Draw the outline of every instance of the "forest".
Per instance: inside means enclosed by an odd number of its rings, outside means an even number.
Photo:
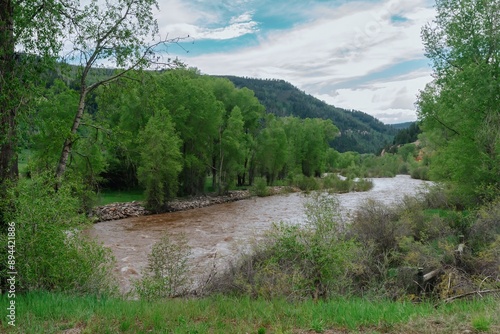
[[[434,80],[421,90],[416,101],[418,121],[398,131],[359,111],[342,111],[305,95],[283,80],[208,76],[176,59],[163,58],[154,48],[178,43],[181,37],[150,42],[149,36],[158,30],[154,16],[155,0],[119,0],[115,2],[50,0],[18,1],[0,0],[0,245],[1,330],[16,333],[103,332],[323,332],[331,330],[413,333],[470,331],[499,332],[500,326],[498,297],[500,293],[500,75],[500,3],[493,0],[436,0],[437,17],[420,31],[425,52],[431,64]],[[270,185],[301,189],[309,199],[304,225],[293,225],[276,222],[262,241],[225,272],[206,280],[202,294],[189,293],[183,285],[190,252],[185,243],[165,234],[152,248],[147,269],[135,283],[132,295],[120,295],[114,271],[116,260],[109,248],[86,235],[94,222],[89,217],[100,195],[110,190],[139,191],[145,206],[153,213],[166,211],[173,199],[202,195],[222,195],[237,189],[252,189],[257,196],[267,196]],[[369,189],[371,177],[390,177],[403,173],[434,183],[422,196],[402,198],[394,207],[371,199],[351,214],[349,224],[343,223],[335,193]],[[71,42],[70,48],[56,37],[65,34]],[[354,188],[356,181],[367,188]]]
[[[330,141],[331,147],[340,153],[351,151],[362,153],[368,153],[379,154],[382,147],[391,142],[397,131],[394,127],[384,124],[368,114],[354,110],[347,110],[329,105],[301,91],[289,83],[282,80],[267,80],[227,76],[238,88],[245,87],[251,89],[259,100],[265,107],[267,113],[271,113],[277,116],[293,116],[301,118],[313,118],[330,119],[339,129],[340,135]]]
[[[222,195],[229,187],[251,185],[255,177],[265,177],[268,186],[299,174],[308,177],[320,177],[333,162],[335,151],[328,145],[338,134],[338,129],[330,120],[290,117],[276,117],[266,112],[251,90],[244,88],[238,89],[227,79],[200,75],[195,69],[178,68],[161,72],[130,73],[126,78],[96,90],[90,97],[78,131],[72,137],[73,143],[66,168],[67,175],[78,175],[91,192],[104,188],[119,189],[145,189],[147,202],[150,209],[158,211],[168,200],[178,196],[198,195],[204,193],[207,176],[211,177],[211,188]],[[44,91],[32,112],[20,126],[26,132],[20,132],[21,144],[27,155],[21,173],[36,174],[56,169],[61,153],[61,144],[71,126],[78,103],[78,87],[72,88],[56,77]]]

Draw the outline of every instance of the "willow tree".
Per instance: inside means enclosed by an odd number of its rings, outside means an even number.
[[[56,170],[56,177],[59,181],[65,172],[67,164],[73,145],[78,138],[78,132],[89,95],[98,87],[107,84],[125,76],[130,70],[148,67],[158,63],[160,58],[154,51],[160,44],[175,43],[180,39],[163,39],[153,42],[158,33],[158,27],[153,15],[153,10],[159,6],[156,0],[128,0],[104,1],[93,0],[87,5],[78,4],[69,8],[64,12],[69,23],[68,39],[71,44],[66,46],[71,50],[67,56],[70,62],[78,62],[79,101],[69,135],[64,142]],[[91,70],[97,67],[111,67],[116,69],[112,75],[98,78],[91,75]]]
[[[436,3],[437,17],[422,29],[422,36],[427,56],[432,62],[435,80],[420,93],[418,104],[419,108],[418,113],[425,133],[436,151],[431,161],[431,176],[438,180],[449,181],[454,184],[459,194],[464,195],[472,203],[495,196],[500,190],[500,6],[500,2],[496,0],[438,0]]]

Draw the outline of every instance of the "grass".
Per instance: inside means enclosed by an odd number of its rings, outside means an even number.
[[[144,196],[144,190],[125,190],[121,191],[117,190],[106,190],[98,193],[98,200],[97,205],[104,205],[112,203],[128,202],[137,201],[144,201],[145,197]]]
[[[174,299],[156,302],[132,301],[110,298],[99,298],[88,296],[71,296],[55,293],[31,293],[27,295],[18,295],[16,299],[17,314],[16,327],[8,326],[6,316],[2,316],[0,332],[15,333],[60,333],[66,330],[73,329],[72,333],[285,333],[327,332],[333,330],[344,332],[355,331],[365,333],[426,333],[430,332],[451,333],[462,332],[466,330],[488,332],[500,329],[500,308],[497,300],[489,299],[474,301],[460,301],[435,308],[429,303],[414,304],[409,302],[378,301],[374,302],[358,299],[339,299],[327,301],[307,301],[291,303],[280,299],[270,301],[238,297],[217,296],[200,299]],[[4,294],[0,299],[0,309],[5,310],[9,301]]]

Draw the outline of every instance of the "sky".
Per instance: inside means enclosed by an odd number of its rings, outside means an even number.
[[[217,75],[231,75],[266,79],[283,79],[306,93],[337,107],[362,111],[375,117],[386,124],[399,123],[416,120],[415,103],[418,92],[432,79],[429,59],[425,57],[420,35],[422,26],[431,21],[435,17],[434,3],[430,0],[215,0],[161,0],[157,18],[161,35],[171,37],[187,37],[178,45],[169,45],[168,50],[169,56],[177,57],[189,66],[198,68],[202,74]]]

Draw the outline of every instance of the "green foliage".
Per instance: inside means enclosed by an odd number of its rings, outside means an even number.
[[[312,328],[322,329],[326,332],[381,332],[422,334],[431,333],[450,333],[457,328],[471,328],[473,319],[482,318],[487,321],[491,333],[496,331],[500,323],[500,308],[497,298],[486,298],[478,300],[460,300],[435,308],[431,302],[411,303],[384,299],[375,301],[364,298],[337,298],[325,301],[316,301],[308,300],[290,303],[282,299],[266,300],[235,296],[214,296],[206,298],[172,299],[152,302],[148,301],[127,300],[120,298],[97,298],[93,296],[78,296],[63,294],[31,293],[17,296],[18,305],[30,305],[25,311],[17,313],[15,330],[7,324],[7,318],[2,319],[0,330],[15,333],[42,333],[53,334],[62,332],[81,331],[85,333],[140,333],[150,331],[180,333],[279,333],[310,332]],[[6,308],[9,301],[4,294],[0,299],[0,308]]]
[[[261,197],[265,197],[270,195],[270,192],[266,182],[265,178],[259,177],[254,180],[254,183],[250,190],[250,192],[254,195]]]
[[[57,79],[33,109],[31,116],[32,120],[29,128],[29,132],[25,135],[30,138],[28,145],[33,152],[28,167],[28,173],[35,173],[49,170],[54,171],[57,165],[60,154],[62,142],[70,135],[74,143],[70,158],[71,162],[68,167],[69,172],[80,176],[88,186],[95,187],[101,181],[100,174],[107,168],[107,157],[104,149],[104,141],[107,130],[100,127],[89,115],[85,115],[82,121],[83,125],[78,132],[71,135],[70,131],[74,116],[73,111],[78,107],[78,93],[68,88],[65,83]]]
[[[49,290],[63,291],[73,293],[83,293],[104,294],[112,292],[115,288],[111,273],[113,265],[111,251],[85,236],[83,229],[88,226],[86,217],[80,211],[80,199],[73,195],[74,188],[71,182],[67,182],[55,192],[52,174],[33,175],[33,178],[20,180],[16,188],[11,189],[14,200],[14,207],[9,213],[8,220],[15,223],[16,239],[16,267],[18,274],[18,291]],[[2,258],[6,257],[4,248]]]
[[[244,160],[248,149],[245,144],[244,121],[240,108],[236,105],[229,115],[226,127],[220,135],[220,149],[219,184],[219,193],[221,194],[227,191],[229,187],[235,182],[237,175],[245,173]]]
[[[429,180],[429,176],[428,173],[429,168],[425,166],[421,166],[416,168],[411,171],[411,177],[414,179]]]
[[[265,176],[269,185],[272,185],[284,168],[288,159],[289,150],[291,149],[287,140],[287,136],[280,120],[273,118],[269,118],[266,128],[262,130],[257,139],[257,149],[256,156],[258,163],[258,169],[261,175]]]
[[[137,293],[141,299],[152,300],[178,296],[183,294],[186,290],[187,286],[190,282],[187,270],[188,266],[187,261],[191,250],[184,235],[177,242],[172,241],[171,237],[165,234],[158,242],[154,244],[151,253],[148,257],[148,271],[145,272],[142,279],[135,282],[134,285]]]
[[[306,94],[290,84],[282,80],[267,80],[227,76],[237,87],[245,87],[254,91],[255,95],[266,108],[267,112],[280,117],[293,117],[330,120],[339,128],[342,135],[331,140],[332,147],[339,152],[356,151],[360,153],[376,153],[388,143],[392,142],[396,130],[392,127],[382,123],[368,114],[358,111],[337,108]]]
[[[140,132],[138,142],[142,149],[141,158],[137,172],[139,181],[145,186],[145,190],[146,204],[147,208],[153,211],[159,211],[164,206],[166,201],[176,196],[178,187],[178,176],[182,168],[181,162],[180,141],[175,133],[171,119],[168,113],[163,110],[151,117],[142,132]]]
[[[498,16],[500,9],[498,1],[461,0],[458,6],[455,1],[441,0],[437,2],[437,15],[433,23],[424,27],[422,35],[427,55],[433,63],[435,80],[421,92],[418,103],[419,108],[418,112],[424,132],[434,149],[429,173],[431,178],[453,183],[455,191],[465,205],[475,205],[485,200],[485,189],[497,189],[500,182],[500,172],[499,135],[500,123],[498,99],[500,92],[498,81],[500,70],[499,46],[495,41],[499,39]]]
[[[418,139],[418,135],[422,132],[417,122],[412,122],[409,126],[408,128],[401,129],[395,136],[394,138],[393,145],[402,145],[410,143],[414,143]]]
[[[244,260],[239,270],[233,274],[233,280],[229,285],[232,289],[237,288],[246,293],[261,297],[270,298],[285,297],[291,299],[314,298],[328,298],[338,293],[347,293],[350,288],[350,274],[354,268],[355,258],[358,254],[358,244],[344,237],[345,227],[338,211],[338,203],[335,198],[328,195],[313,195],[306,209],[307,215],[307,222],[304,226],[280,224],[275,224],[269,233],[266,240],[251,257]]]

